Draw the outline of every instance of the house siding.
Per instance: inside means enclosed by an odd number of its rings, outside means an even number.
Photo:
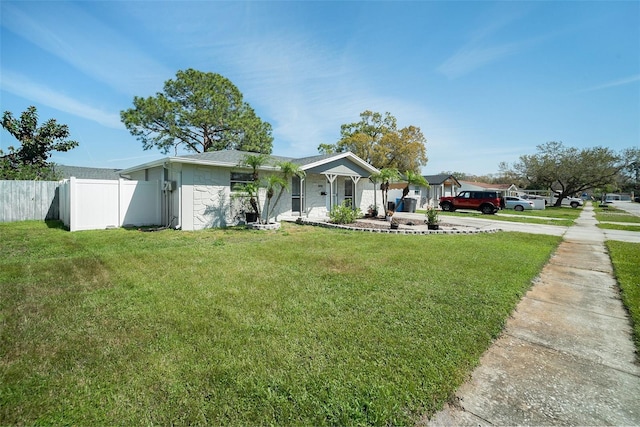
[[[359,180],[357,187],[358,191],[358,205],[361,210],[363,214],[366,214],[368,209],[370,205],[374,205],[374,196],[377,200],[378,209],[382,212],[381,208],[382,206],[382,194],[379,190],[377,195],[374,195],[375,189],[375,185],[368,180],[368,179],[364,177]]]
[[[307,175],[306,184],[305,212],[308,217],[326,217],[328,213],[327,208],[328,187],[326,177],[322,175]]]
[[[213,168],[184,165],[180,177],[182,185],[177,186],[181,189],[182,209],[180,213],[180,224],[183,230],[199,230],[207,228],[235,225],[244,220],[241,214],[240,202],[233,199],[230,189],[230,176],[231,168]],[[304,210],[302,215],[309,217],[323,218],[328,216],[328,197],[329,187],[325,176],[318,174],[307,175],[303,183],[304,195]],[[358,206],[364,213],[374,201],[374,186],[365,178],[361,178],[356,185],[355,197]],[[291,212],[291,193],[287,189],[277,205],[273,205],[277,196],[277,192],[272,201],[270,209],[270,218],[276,218],[281,215],[289,216],[299,214]],[[344,199],[344,182],[352,178],[340,176],[336,179],[334,191],[337,191],[337,202],[341,204]],[[266,200],[266,192],[263,187],[260,191],[260,201],[263,211]],[[174,206],[179,209],[180,204],[174,195]],[[381,206],[381,199],[377,202]]]
[[[229,169],[218,169],[199,167],[195,167],[193,171],[193,196],[192,200],[193,218],[193,229],[198,230],[206,228],[227,226],[231,222],[230,195],[229,187],[230,181],[230,173]]]
[[[182,170],[182,228],[186,230],[199,230],[207,228],[235,225],[244,220],[242,216],[240,202],[233,199],[230,189],[230,178],[231,168],[214,168],[185,165]],[[291,193],[286,190],[277,206],[273,206],[278,193],[271,200],[270,217],[273,218],[284,213],[291,213]],[[266,200],[266,191],[263,187],[260,191],[260,201],[263,211]]]
[[[161,162],[153,162],[123,171],[132,179],[141,180],[157,180],[164,184],[168,180],[176,183],[162,186],[162,193],[163,222],[169,226],[189,231],[215,227],[234,225],[244,220],[242,200],[236,198],[230,189],[231,171],[250,169],[238,166],[242,152],[224,151],[205,153],[191,156],[184,156],[184,161],[179,158],[168,158]],[[331,199],[327,177],[335,178],[333,190],[334,195],[333,204],[341,204],[345,198],[345,182],[353,182],[351,177],[359,177],[353,196],[357,205],[364,213],[374,200],[374,188],[367,178],[375,170],[349,154],[344,157],[337,156],[330,160],[320,157],[299,160],[301,165],[307,165],[306,176],[301,182],[302,212],[292,212],[292,197],[290,189],[285,191],[278,204],[274,205],[277,193],[272,200],[269,213],[270,219],[286,216],[299,215],[323,218],[327,217]],[[260,204],[264,214],[266,198],[266,189],[262,188],[260,192]],[[262,178],[272,173],[278,173],[274,170],[264,170],[259,173]]]

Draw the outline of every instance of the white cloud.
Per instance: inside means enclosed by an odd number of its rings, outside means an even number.
[[[119,129],[125,129],[120,120],[119,114],[109,113],[96,108],[81,102],[66,95],[55,91],[43,85],[34,82],[24,77],[2,69],[0,85],[1,90],[6,91],[34,102],[40,103],[64,112],[93,121],[110,128]]]
[[[240,88],[249,103],[269,117],[274,129],[275,144],[286,146],[287,154],[296,155],[316,154],[318,143],[333,143],[339,135],[340,124],[357,120],[360,112],[377,104],[375,93],[366,85],[367,75],[362,73],[359,65],[345,60],[342,56],[302,34],[272,33],[268,36],[247,34],[244,40],[221,47],[216,56],[224,57],[238,73],[238,81],[233,80]]]
[[[486,19],[486,23],[471,32],[469,41],[441,64],[436,70],[451,79],[467,74],[481,67],[517,53],[549,37],[537,37],[527,40],[504,43],[492,43],[490,40],[494,35],[526,15],[529,10],[529,5],[515,4],[505,6],[501,4],[499,8],[494,9]]]
[[[625,85],[633,83],[640,81],[640,74],[628,77],[619,79],[602,84],[585,89],[580,92],[587,92],[599,90],[609,88]]]
[[[506,56],[516,53],[520,50],[520,46],[515,43],[510,43],[497,46],[483,47],[475,47],[468,46],[461,49],[437,68],[437,70],[449,78],[454,78],[459,77],[485,65],[496,61]]]
[[[163,81],[171,72],[153,59],[129,40],[82,10],[76,4],[65,2],[24,2],[20,3],[2,2],[2,26],[44,50],[58,57],[89,76],[108,85],[115,90],[127,94],[139,93],[141,88],[151,90],[156,89],[157,83]]]

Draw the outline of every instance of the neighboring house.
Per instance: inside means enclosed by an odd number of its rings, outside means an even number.
[[[437,175],[425,175],[423,176],[428,183],[430,187],[424,187],[415,185],[411,185],[407,197],[417,199],[417,208],[438,207],[439,197],[456,195],[459,187],[461,186],[460,182],[452,175],[446,174],[439,174]],[[394,201],[402,196],[402,190],[406,187],[406,183],[395,183],[390,185],[389,201]]]
[[[460,181],[461,186],[457,192],[464,191],[496,191],[500,192],[504,196],[517,196],[523,192],[514,184],[491,184],[478,182],[466,181]]]
[[[55,172],[63,179],[67,179],[71,177],[74,177],[78,179],[91,179],[114,180],[120,179],[120,173],[121,169],[97,168],[60,165],[59,165],[55,164],[54,168]]]
[[[424,207],[438,207],[440,197],[447,196],[455,196],[459,191],[461,184],[453,175],[445,174],[439,174],[435,175],[425,175],[424,177],[429,184],[429,188],[423,188],[420,205]]]
[[[233,196],[238,185],[251,181],[251,169],[242,165],[245,156],[252,153],[230,150],[224,150],[183,156],[169,157],[122,170],[119,174],[124,178],[143,181],[160,180],[163,184],[163,224],[187,230],[195,230],[236,224],[242,220],[241,204]],[[269,164],[259,169],[261,178],[280,170],[273,164],[278,161],[290,161],[300,166],[307,175],[300,179],[294,176],[289,183],[290,189],[284,195],[277,206],[272,206],[273,217],[282,216],[296,217],[300,216],[325,218],[333,207],[347,200],[364,211],[374,202],[374,186],[367,178],[378,170],[352,153],[348,152],[299,158],[292,158],[280,156],[269,156]],[[265,198],[264,188],[259,199],[263,205]]]
[[[611,193],[606,193],[605,198],[606,201],[630,201],[632,200],[632,196],[631,194]]]

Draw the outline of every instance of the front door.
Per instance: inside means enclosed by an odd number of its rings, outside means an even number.
[[[344,200],[347,205],[351,207],[355,206],[354,205],[353,194],[354,194],[353,187],[353,181],[351,178],[347,177],[344,181]]]

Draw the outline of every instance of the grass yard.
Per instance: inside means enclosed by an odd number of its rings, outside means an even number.
[[[598,227],[605,229],[611,229],[640,232],[640,217],[628,213],[623,210],[619,209],[612,205],[606,208],[599,207],[594,204],[594,211],[596,215],[596,218],[599,222]],[[627,223],[625,224],[613,224],[610,222],[621,223]]]
[[[607,241],[607,247],[611,257],[615,272],[616,278],[620,287],[622,300],[629,313],[632,322],[634,334],[634,340],[637,352],[636,353],[637,358],[640,362],[640,265],[639,261],[640,249],[640,244],[636,243],[629,243],[613,241]]]
[[[627,231],[631,231],[640,232],[640,224],[636,225],[615,224],[609,223],[598,223],[598,227],[604,229],[610,229]]]
[[[276,233],[234,229],[187,232],[172,231],[148,232],[118,230],[66,232],[56,223],[25,222],[0,225],[0,425],[40,424],[91,425],[190,424],[213,425],[409,425],[439,409],[467,377],[560,241],[559,237],[516,233],[414,236],[361,233],[286,224]]]

